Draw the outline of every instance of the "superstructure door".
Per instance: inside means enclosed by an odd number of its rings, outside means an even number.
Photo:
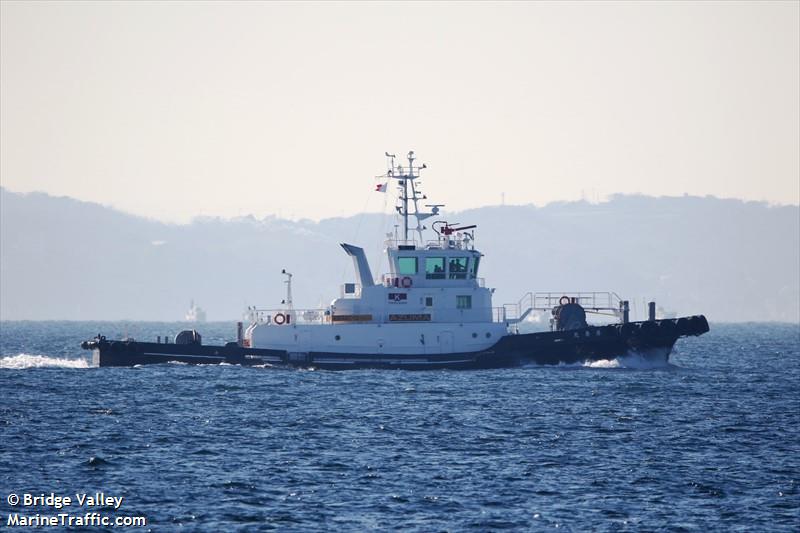
[[[439,334],[439,338],[440,350],[441,353],[453,353],[453,333],[449,331],[444,331]]]

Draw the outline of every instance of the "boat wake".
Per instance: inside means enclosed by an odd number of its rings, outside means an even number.
[[[0,358],[0,369],[17,369],[40,368],[89,368],[89,360],[82,358],[72,359],[51,357],[47,356],[21,353],[13,356],[8,356]]]
[[[585,361],[580,363],[560,363],[557,365],[542,365],[535,363],[528,363],[523,366],[545,367],[552,367],[569,370],[586,369],[616,369],[639,370],[670,370],[680,368],[668,361],[669,351],[658,349],[654,349],[646,352],[630,352],[622,356],[606,360]]]
[[[582,364],[583,368],[616,368],[640,370],[663,369],[673,369],[677,367],[668,361],[668,352],[653,350],[646,353],[634,352],[630,352],[624,355],[611,360],[589,361]]]

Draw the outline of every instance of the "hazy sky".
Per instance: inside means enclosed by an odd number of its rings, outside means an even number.
[[[604,3],[286,3],[2,2],[0,17],[0,179],[12,191],[40,191],[94,201],[163,220],[185,221],[196,215],[276,214],[314,218],[381,209],[384,196],[373,192],[376,175],[384,171],[384,150],[401,154],[413,148],[430,169],[424,187],[430,198],[457,209],[501,202],[520,204],[638,192],[655,195],[706,194],[793,204],[800,202],[800,2]]]

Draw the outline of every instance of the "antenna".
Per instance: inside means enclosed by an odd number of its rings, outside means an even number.
[[[431,215],[433,216],[438,215],[441,207],[444,207],[445,204],[425,204],[425,207],[430,207],[431,209]]]
[[[282,303],[286,305],[288,310],[291,311],[293,310],[293,306],[291,284],[293,275],[289,272],[284,269],[280,272],[288,278],[284,282],[287,286],[287,290],[286,299]]]
[[[415,182],[420,178],[420,171],[427,168],[427,164],[415,165],[416,158],[414,150],[407,152],[407,166],[400,165],[395,163],[395,155],[385,151],[385,156],[389,158],[386,178],[398,180],[399,203],[396,207],[398,213],[403,217],[403,239],[406,243],[409,239],[409,230],[418,232],[421,243],[423,239],[422,233],[423,227],[421,221],[432,216],[438,215],[439,209],[444,204],[439,204],[425,207],[433,207],[432,212],[427,213],[419,211],[419,200],[426,200],[427,196],[418,189],[419,183]],[[409,228],[409,214],[416,218],[416,227]],[[409,201],[413,203],[413,212],[409,208]]]

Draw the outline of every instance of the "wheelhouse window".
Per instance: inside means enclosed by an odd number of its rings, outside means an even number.
[[[467,275],[468,257],[456,257],[450,259],[448,267],[449,269],[449,279],[466,279]]]
[[[456,305],[457,309],[471,309],[472,307],[471,295],[458,295]]]
[[[398,257],[398,275],[413,275],[417,274],[418,270],[418,261],[416,257]]]
[[[477,278],[480,259],[481,258],[477,256],[473,258],[472,264],[472,268],[470,274],[470,278],[473,279]]]
[[[445,279],[445,257],[428,257],[425,262],[426,278],[429,279]]]

